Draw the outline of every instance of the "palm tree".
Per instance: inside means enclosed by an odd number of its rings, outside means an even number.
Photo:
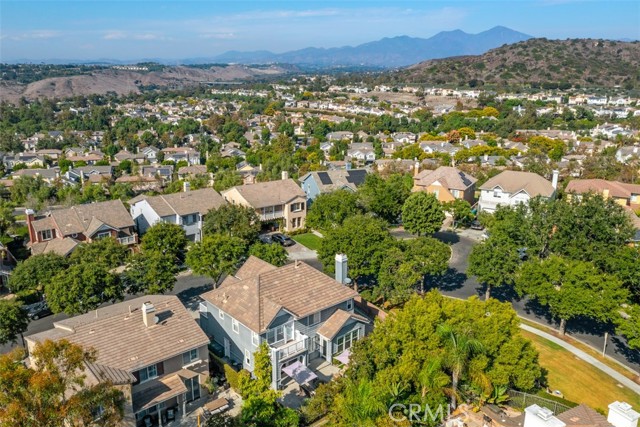
[[[451,399],[451,410],[457,409],[457,397],[460,378],[466,373],[470,359],[476,354],[483,352],[483,347],[482,343],[472,337],[470,331],[463,331],[457,330],[447,324],[439,324],[436,331],[445,342],[445,353],[443,359],[443,365],[450,370],[452,390]]]
[[[418,375],[418,380],[421,390],[421,397],[425,398],[428,393],[439,392],[446,395],[452,395],[452,390],[449,386],[450,382],[450,378],[443,370],[441,359],[431,359],[423,368]]]

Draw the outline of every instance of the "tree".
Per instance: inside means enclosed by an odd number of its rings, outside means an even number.
[[[437,276],[443,274],[447,271],[449,260],[451,256],[451,250],[448,245],[432,237],[421,237],[419,238],[407,240],[400,243],[403,248],[406,258],[412,260],[416,269],[423,278],[420,282],[420,292],[424,293],[424,276]]]
[[[219,234],[205,236],[203,240],[193,245],[187,254],[186,260],[187,264],[195,274],[208,276],[214,279],[217,284],[224,274],[230,274],[234,272],[238,264],[245,255],[246,247],[245,241],[238,237]]]
[[[397,221],[402,211],[402,207],[405,201],[410,196],[410,187],[406,184],[402,175],[398,174],[392,175],[386,180],[375,174],[368,174],[364,183],[358,190],[358,195],[361,205],[368,211],[373,213],[388,222],[393,223]]]
[[[158,251],[151,250],[134,255],[122,275],[123,286],[129,294],[134,294],[143,292],[150,294],[164,293],[172,290],[176,282],[176,275],[178,272],[178,267],[174,259]]]
[[[0,201],[0,234],[4,235],[8,230],[12,226],[15,224],[15,217],[13,214],[14,209],[12,205],[5,201]]]
[[[429,193],[420,191],[411,194],[402,207],[402,217],[405,230],[418,235],[430,235],[441,229],[445,217],[444,213],[440,203],[434,195]]]
[[[0,345],[16,342],[18,336],[27,330],[29,321],[26,310],[22,308],[21,303],[16,300],[12,300],[0,299]]]
[[[472,211],[471,206],[466,200],[459,199],[455,199],[455,200],[447,202],[443,204],[443,210],[451,215],[453,219],[453,223],[454,227],[458,224],[467,224],[472,220],[474,216]]]
[[[45,293],[48,304],[54,313],[64,312],[69,315],[85,313],[96,308],[105,302],[122,300],[124,295],[124,289],[123,285],[117,276],[109,272],[108,268],[101,263],[89,260],[73,264],[66,270],[60,272],[51,279],[45,286]]]
[[[25,291],[43,291],[45,284],[50,282],[53,277],[68,266],[68,259],[54,253],[47,253],[32,256],[23,261],[19,262],[9,277],[9,287],[13,293],[17,293]]]
[[[327,231],[318,251],[318,256],[322,263],[325,270],[329,273],[334,273],[335,254],[342,253],[347,254],[349,266],[349,276],[355,281],[364,276],[377,276],[385,253],[394,244],[394,240],[387,229],[386,223],[380,219],[362,215],[357,215],[346,219],[342,225]]]
[[[285,264],[288,257],[288,252],[281,245],[277,244],[268,244],[257,242],[252,245],[249,249],[249,254],[257,257],[275,266],[282,266]]]
[[[560,319],[560,333],[565,334],[567,321],[580,316],[604,322],[615,320],[621,304],[628,300],[628,292],[616,277],[599,272],[592,263],[567,259],[554,255],[545,260],[531,260],[522,265],[516,276],[515,284],[516,291],[521,295],[528,295],[549,308],[552,315]]]
[[[640,350],[640,305],[636,304],[633,304],[623,309],[624,316],[620,316],[617,322],[616,332],[622,335],[626,338],[628,346],[632,349]]]
[[[357,194],[347,190],[337,190],[332,192],[318,195],[315,200],[311,203],[307,214],[306,221],[307,226],[318,229],[325,230],[342,224],[346,218],[362,213],[362,209],[358,205],[358,198]]]
[[[248,245],[256,241],[261,228],[260,220],[253,208],[234,204],[224,204],[217,209],[209,211],[204,217],[203,231],[204,235],[221,234],[242,239]]]
[[[470,329],[463,330],[459,330],[446,323],[442,323],[437,326],[437,333],[443,340],[445,344],[445,355],[443,359],[444,366],[449,369],[452,379],[451,384],[452,384],[451,407],[455,410],[457,407],[457,392],[460,379],[469,368],[470,361],[474,355],[481,353],[483,350],[483,346],[481,342],[473,337]]]
[[[492,288],[508,286],[513,284],[516,271],[520,263],[520,258],[517,247],[510,241],[500,234],[492,235],[483,242],[473,247],[469,257],[469,267],[467,271],[468,274],[477,276],[480,282],[484,284],[486,288],[485,299],[490,299]]]
[[[108,269],[112,269],[123,264],[128,254],[127,248],[118,243],[116,239],[110,237],[97,240],[89,243],[78,245],[71,254],[70,259],[71,263],[80,263],[88,260],[102,264]]]
[[[418,270],[417,265],[412,259],[405,259],[405,255],[401,249],[397,247],[392,247],[385,252],[377,278],[378,283],[374,290],[373,295],[376,297],[381,297],[393,305],[401,304],[408,300],[414,291],[415,287],[423,278]]]
[[[177,260],[181,263],[184,259],[184,252],[188,241],[187,240],[184,229],[178,224],[160,222],[147,229],[143,237],[141,244],[141,248],[143,252],[159,252],[175,262]]]
[[[121,391],[113,387],[109,381],[102,381],[92,386],[86,382],[86,364],[95,363],[97,359],[95,351],[85,349],[64,339],[56,342],[48,340],[36,346],[31,355],[32,364],[28,367],[23,363],[24,351],[16,349],[11,353],[0,355],[0,386],[3,391],[0,395],[0,425],[19,427],[63,427],[69,425],[93,425],[97,409],[100,409],[100,418],[95,424],[103,426],[118,425],[123,418],[124,408],[124,397]]]
[[[233,170],[223,170],[218,172],[214,176],[214,182],[213,186],[216,191],[220,192],[232,187],[243,184],[242,177],[237,173]]]

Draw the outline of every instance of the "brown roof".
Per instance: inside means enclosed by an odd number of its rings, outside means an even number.
[[[442,166],[433,171],[426,170],[419,173],[414,179],[416,185],[426,187],[437,181],[443,186],[448,189],[465,190],[476,183],[477,179],[453,167]]]
[[[133,399],[135,403],[133,410],[134,413],[161,403],[171,398],[182,394],[188,391],[182,379],[179,375],[174,375],[154,380],[151,386],[138,393],[134,394]]]
[[[349,319],[355,319],[367,323],[369,323],[368,319],[353,313],[350,313],[341,309],[338,309],[325,322],[317,331],[318,334],[330,340],[332,340],[339,332]]]
[[[55,229],[56,227],[55,223],[52,217],[47,216],[43,218],[32,221],[32,225],[35,231],[38,232],[42,231],[47,230]]]
[[[576,179],[569,182],[565,191],[579,194],[591,192],[601,193],[605,190],[608,190],[611,196],[616,197],[629,199],[632,194],[640,194],[640,185],[634,184],[628,184],[616,181],[609,181],[601,179]]]
[[[51,252],[63,256],[65,256],[72,252],[79,243],[79,242],[72,238],[67,237],[60,239],[58,238],[43,242],[36,243],[32,243],[30,247],[32,255],[42,254]]]
[[[216,209],[223,205],[225,202],[221,195],[211,188],[205,188],[201,189],[155,196],[139,196],[129,201],[130,204],[134,204],[144,199],[154,210],[159,216],[184,215],[195,213],[205,214],[211,210]]]
[[[54,328],[26,337],[28,341],[39,342],[49,339],[55,340],[66,339],[77,344],[96,349],[98,354],[96,363],[116,369],[132,372],[166,359],[179,355],[189,350],[209,344],[209,340],[177,297],[172,295],[149,295],[101,308],[86,314],[54,322]],[[151,302],[155,307],[155,314],[159,319],[158,323],[147,327],[143,322],[141,306],[145,302]]]
[[[557,418],[564,422],[569,427],[612,427],[605,417],[594,410],[585,404],[581,404],[558,415]]]
[[[195,174],[193,175],[201,174],[205,174],[207,173],[207,169],[206,165],[190,165],[188,166],[184,166],[179,168],[178,173],[179,175],[186,174]]]
[[[108,380],[114,385],[118,385],[134,383],[137,379],[132,374],[126,371],[118,369],[95,363],[87,363],[86,366],[87,370],[95,377],[97,381]]]
[[[537,174],[532,172],[512,171],[506,170],[490,179],[479,188],[482,190],[491,190],[498,186],[507,193],[515,194],[521,191],[525,191],[531,198],[535,197],[539,195],[546,197],[551,197],[555,191],[552,185],[549,181]]]
[[[260,182],[253,184],[233,187],[221,193],[224,196],[233,191],[237,191],[244,199],[248,204],[254,208],[259,208],[283,204],[288,202],[297,197],[302,197],[306,199],[306,195],[299,185],[292,179],[264,182]]]
[[[95,225],[95,221],[99,221],[104,224],[116,229],[125,228],[134,226],[133,220],[120,199],[116,200],[79,205],[66,209],[52,210],[51,215],[64,236],[76,233],[86,233],[92,223]]]
[[[252,256],[247,261],[248,267],[241,267],[236,276],[228,276],[219,287],[202,295],[203,298],[230,315],[252,330],[259,333],[266,330],[279,311],[283,309],[291,313],[297,318],[302,318],[326,308],[328,308],[357,296],[357,292],[345,286],[303,262],[298,262],[276,268]]]

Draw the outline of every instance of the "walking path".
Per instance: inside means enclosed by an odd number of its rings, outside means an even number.
[[[640,385],[606,365],[590,355],[566,342],[550,334],[525,324],[519,325],[522,329],[546,339],[562,347],[584,361],[599,369],[636,393],[640,394]]]

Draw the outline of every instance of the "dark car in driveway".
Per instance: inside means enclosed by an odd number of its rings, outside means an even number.
[[[45,301],[42,301],[37,303],[31,304],[24,307],[27,312],[28,317],[33,320],[37,320],[41,318],[52,314],[52,312]]]
[[[295,241],[288,236],[285,235],[280,233],[276,233],[270,236],[273,242],[276,242],[286,247],[295,245]]]
[[[266,244],[270,244],[274,243],[271,236],[270,236],[266,234],[262,234],[264,235],[260,235],[259,238],[260,242]]]
[[[484,228],[481,223],[477,220],[475,220],[471,222],[470,227],[471,229],[476,230],[483,230]]]

